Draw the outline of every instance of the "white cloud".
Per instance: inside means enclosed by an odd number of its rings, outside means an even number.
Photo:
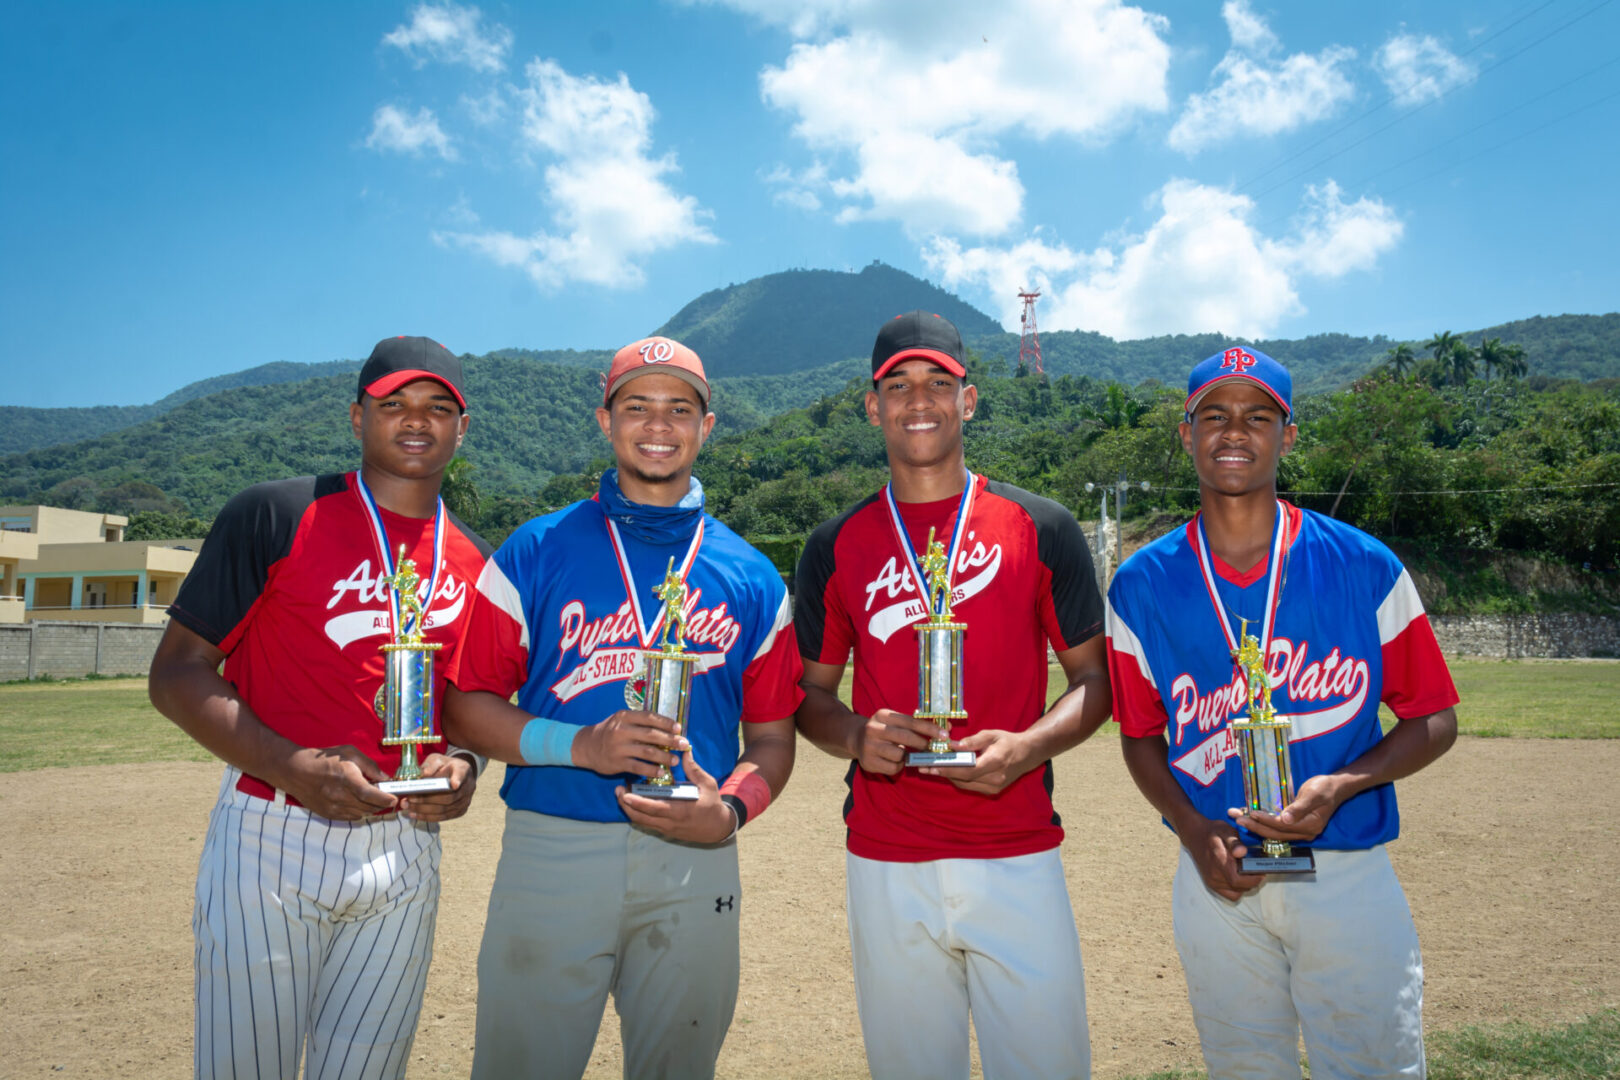
[[[996,145],[1001,137],[1066,138],[1095,143],[1109,139],[1143,114],[1166,110],[1169,48],[1160,35],[1169,25],[1164,18],[1114,0],[1022,0],[994,5],[958,0],[823,0],[792,4],[775,0],[708,0],[785,28],[798,39],[785,60],[760,72],[763,100],[794,117],[794,132],[824,160],[852,169],[813,194],[828,201],[838,220],[893,220],[919,237],[941,229],[989,237],[1011,230],[1022,216],[1024,191],[1016,166]]]
[[[500,23],[484,28],[482,12],[476,7],[465,7],[449,2],[441,4],[421,3],[411,12],[411,24],[399,26],[383,37],[383,43],[400,49],[413,57],[419,67],[429,60],[464,64],[479,72],[498,72],[505,69],[505,58],[512,45],[513,33]]]
[[[1325,118],[1353,95],[1353,85],[1342,70],[1357,53],[1345,46],[1330,46],[1315,54],[1298,53],[1279,60],[1276,55],[1281,45],[1264,21],[1250,10],[1245,0],[1228,0],[1222,10],[1234,45],[1212,71],[1210,90],[1191,95],[1168,136],[1169,146],[1190,155],[1211,144],[1244,135],[1271,135],[1289,131]]]
[[[1019,306],[1014,294],[1020,287],[1033,286],[1043,293],[1040,318],[1043,328],[1093,330],[1120,339],[1179,333],[1219,332],[1252,338],[1270,335],[1284,318],[1303,311],[1297,289],[1304,278],[1333,278],[1370,267],[1399,241],[1403,229],[1388,206],[1367,198],[1346,205],[1336,184],[1308,189],[1304,211],[1288,235],[1271,239],[1249,223],[1252,200],[1225,190],[1178,178],[1167,183],[1153,198],[1160,215],[1146,230],[1084,253],[1035,235],[1013,246],[965,248],[953,238],[933,237],[922,255],[947,288],[976,287],[998,304],[1004,325],[1016,325]]]
[[[1421,104],[1439,97],[1450,90],[1475,78],[1477,71],[1474,66],[1451,52],[1431,35],[1418,36],[1402,33],[1393,37],[1380,48],[1374,59],[1374,66],[1398,105],[1405,107]]]
[[[521,269],[539,285],[551,289],[571,280],[616,287],[636,286],[644,280],[640,259],[684,243],[712,243],[717,241],[704,222],[710,216],[693,197],[675,192],[665,178],[678,170],[673,154],[651,157],[651,127],[656,114],[648,97],[634,89],[622,73],[615,82],[571,75],[551,60],[536,60],[527,65],[528,84],[516,92],[523,107],[522,135],[532,147],[556,158],[544,171],[546,198],[553,226],[522,237],[507,231],[435,234],[436,241],[478,252],[500,265]]]
[[[425,151],[432,151],[445,160],[455,160],[457,155],[431,109],[421,108],[412,117],[394,105],[383,105],[374,113],[372,130],[364,143],[368,148],[420,155]]]
[[[508,112],[508,107],[500,89],[496,87],[477,97],[464,93],[459,101],[474,124],[479,127],[489,127],[504,119]]]

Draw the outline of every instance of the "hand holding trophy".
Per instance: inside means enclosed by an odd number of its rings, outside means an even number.
[[[385,681],[375,700],[375,710],[384,723],[383,745],[402,745],[401,763],[394,779],[377,784],[382,791],[397,795],[450,791],[450,780],[446,777],[424,778],[417,757],[417,745],[439,742],[434,721],[434,654],[442,644],[424,641],[424,615],[418,591],[420,580],[414,561],[405,557],[406,548],[401,545],[396,572],[382,579],[394,595],[394,610],[398,613],[394,638],[380,648],[385,657]]]
[[[645,688],[641,708],[676,721],[684,732],[687,724],[692,676],[699,654],[683,651],[687,592],[685,581],[674,569],[674,561],[671,557],[663,583],[652,591],[663,602],[664,622],[658,649],[642,651],[643,661],[647,665]],[[696,784],[677,781],[666,763],[656,773],[630,786],[631,793],[645,797],[678,800],[697,800],[701,794]]]
[[[963,693],[962,657],[966,624],[955,620],[952,607],[949,561],[943,546],[931,528],[925,554],[920,563],[925,580],[927,617],[914,628],[918,636],[918,706],[914,717],[935,720],[938,730],[927,751],[913,751],[906,756],[906,765],[931,767],[970,766],[976,764],[976,752],[969,750],[951,751],[948,735],[952,721],[967,718]]]
[[[1245,678],[1248,701],[1248,716],[1230,723],[1238,744],[1247,810],[1277,815],[1295,798],[1289,751],[1290,720],[1277,717],[1271,703],[1271,681],[1258,639],[1248,633],[1248,620],[1241,620],[1240,646],[1234,659]],[[1282,840],[1263,839],[1260,854],[1248,854],[1240,860],[1240,870],[1248,874],[1293,873],[1314,871],[1314,856],[1308,847],[1296,847]]]

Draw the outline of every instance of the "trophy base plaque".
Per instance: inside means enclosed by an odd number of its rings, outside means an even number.
[[[921,751],[909,752],[906,758],[906,765],[916,767],[960,767],[975,766],[977,757],[976,752],[968,750],[943,752]]]
[[[447,777],[434,777],[405,780],[393,780],[383,781],[375,785],[381,790],[392,795],[403,795],[447,792],[451,790],[450,781]]]
[[[1263,853],[1246,855],[1239,860],[1240,871],[1245,874],[1271,874],[1304,873],[1315,871],[1314,855],[1310,848],[1296,846],[1286,855],[1272,855]]]
[[[643,781],[630,784],[629,793],[648,798],[681,801],[694,801],[700,798],[700,790],[695,784],[683,782],[661,785]]]

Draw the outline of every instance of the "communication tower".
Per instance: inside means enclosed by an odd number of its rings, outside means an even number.
[[[1019,363],[1023,369],[1044,376],[1044,368],[1036,322],[1035,301],[1041,295],[1039,291],[1021,291],[1018,295],[1024,302],[1021,324],[1022,330]]]

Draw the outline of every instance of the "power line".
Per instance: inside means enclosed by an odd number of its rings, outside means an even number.
[[[1310,174],[1324,165],[1441,100],[1458,87],[1454,86],[1397,116],[1386,124],[1325,156],[1306,168],[1253,195],[1257,200]],[[1597,4],[1522,47],[1479,71],[1472,82],[1497,69],[1606,6],[1614,0],[1601,0]]]
[[[1427,149],[1392,165],[1363,177],[1355,182],[1354,187],[1361,187],[1380,177],[1432,154],[1509,116],[1518,111],[1561,91],[1594,74],[1620,62],[1620,54],[1534,97],[1528,99],[1450,138],[1433,145]]]
[[[1620,96],[1620,89],[1578,107],[1574,108],[1535,127],[1464,157],[1389,190],[1388,194],[1394,194],[1416,184],[1421,183],[1477,158],[1494,152],[1555,125],[1569,118]]]
[[[1430,77],[1425,76],[1414,81],[1400,91],[1389,95],[1377,104],[1325,134],[1313,142],[1284,157],[1266,169],[1237,186],[1234,190],[1241,192],[1275,170],[1301,157],[1396,101],[1400,96],[1414,89]],[[1458,56],[1468,56],[1503,33],[1551,5],[1555,0],[1546,0],[1538,6],[1506,24]]]

